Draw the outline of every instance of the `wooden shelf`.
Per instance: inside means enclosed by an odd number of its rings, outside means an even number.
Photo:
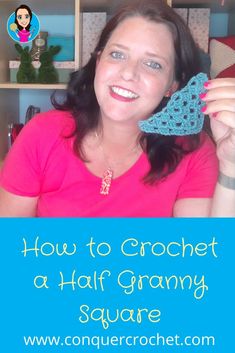
[[[208,7],[210,8],[212,12],[225,12],[234,11],[235,9],[235,1],[233,0],[225,0],[225,3],[223,7],[221,4],[221,0],[190,0],[192,1],[186,0],[172,0],[173,6],[178,7]]]
[[[216,12],[222,12],[235,11],[235,1],[233,0],[225,0],[225,5],[221,7],[221,0],[172,0],[172,3],[174,7],[207,7],[211,8],[211,11]],[[81,2],[81,9],[87,11],[91,9],[96,9],[102,11],[115,8],[124,1],[122,0],[80,0]]]
[[[33,90],[31,89],[40,90],[62,90],[66,89],[67,85],[66,83],[50,84],[37,84],[39,83],[31,84],[25,84],[6,82],[8,83],[0,83],[0,89],[28,89]]]

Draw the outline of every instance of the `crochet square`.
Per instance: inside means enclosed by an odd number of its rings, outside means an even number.
[[[173,94],[165,107],[159,112],[152,115],[149,119],[141,121],[139,123],[140,130],[147,133],[157,133],[163,135],[172,135],[181,136],[195,134],[199,133],[202,129],[204,121],[204,115],[200,109],[206,104],[200,100],[199,94],[205,92],[204,84],[208,79],[207,75],[202,72],[191,78],[186,86]]]

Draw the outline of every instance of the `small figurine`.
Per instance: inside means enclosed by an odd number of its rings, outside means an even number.
[[[29,52],[29,47],[22,47],[17,43],[16,42],[15,47],[16,49],[20,55],[20,65],[16,77],[18,83],[35,83],[36,81],[36,73],[35,69],[32,64],[32,59]]]
[[[50,46],[48,50],[47,50],[41,54],[39,60],[41,64],[38,74],[38,82],[47,84],[52,83],[57,83],[58,81],[58,73],[53,64],[53,56],[57,54],[60,51],[61,47],[59,46]]]

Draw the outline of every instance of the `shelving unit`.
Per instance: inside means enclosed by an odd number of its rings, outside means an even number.
[[[189,7],[193,8],[198,7],[203,8],[210,8],[212,14],[214,14],[223,13],[228,15],[228,34],[230,34],[235,35],[235,1],[233,0],[225,0],[224,2],[224,6],[221,5],[221,0],[172,0],[173,7]]]
[[[0,12],[1,16],[0,27],[0,161],[7,151],[7,125],[11,122],[16,122],[19,120],[20,100],[20,95],[22,90],[27,90],[27,92],[49,90],[52,92],[55,90],[62,90],[66,88],[66,84],[62,83],[54,84],[20,84],[10,82],[9,61],[15,58],[16,54],[16,51],[14,47],[14,42],[9,36],[6,29],[7,20],[10,15],[23,2],[16,0],[0,0]],[[38,17],[45,15],[58,16],[70,15],[74,16],[74,66],[76,70],[79,66],[79,62],[80,24],[80,0],[30,0],[25,2]],[[63,33],[63,26],[59,25],[58,28],[58,33]]]
[[[235,9],[235,7],[234,0],[225,0],[224,6],[221,6],[221,0],[172,0],[173,6],[177,6],[196,7],[210,7],[211,9],[211,11],[219,12],[226,11],[230,11]]]
[[[29,84],[13,83],[8,82],[4,83],[1,83],[0,85],[0,89],[28,89],[43,90],[47,89],[48,90],[52,90],[56,89],[58,90],[62,90],[66,89],[66,83],[48,84],[36,84],[38,83],[33,84]]]
[[[17,122],[19,118],[20,102],[21,92],[27,92],[27,95],[33,92],[42,92],[48,90],[64,90],[67,84],[55,84],[51,85],[33,84],[19,84],[10,82],[10,75],[8,66],[10,60],[14,59],[16,53],[13,40],[9,36],[6,30],[6,25],[9,15],[23,2],[18,0],[0,0],[0,12],[1,16],[0,27],[0,161],[7,151],[7,126],[9,122]],[[75,42],[74,49],[74,66],[76,70],[79,67],[81,50],[81,36],[80,13],[84,11],[105,11],[110,15],[116,7],[121,4],[124,0],[29,0],[25,2],[39,17],[44,15],[57,16],[61,16],[70,15],[74,16],[74,38]],[[225,0],[225,7],[221,7],[218,0],[172,0],[173,7],[210,7],[213,12],[227,12],[231,18],[230,23],[231,31],[235,26],[235,0]],[[58,28],[59,33],[63,32],[63,23]]]
[[[9,61],[17,55],[14,47],[14,43],[9,36],[6,30],[6,25],[9,15],[22,3],[18,1],[12,0],[4,1],[0,0],[1,25],[0,36],[1,47],[0,54],[0,88],[11,88],[15,89],[19,88],[42,89],[41,85],[35,84],[28,84],[27,87],[23,87],[14,83],[11,84],[9,80],[9,68],[8,70]],[[43,0],[30,0],[26,3],[40,19],[40,15],[74,15],[74,38],[75,42],[74,59],[74,65],[76,69],[79,67],[79,55],[80,21],[80,0],[68,0],[64,1],[60,0],[51,0],[47,1]],[[52,87],[58,89],[62,89],[65,85],[57,84]],[[60,27],[57,32],[64,30]],[[50,88],[46,85],[45,90]]]

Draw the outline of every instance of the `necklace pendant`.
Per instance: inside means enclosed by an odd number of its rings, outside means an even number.
[[[102,195],[108,195],[110,190],[111,185],[113,176],[113,171],[109,167],[104,173],[101,184],[100,193]]]

